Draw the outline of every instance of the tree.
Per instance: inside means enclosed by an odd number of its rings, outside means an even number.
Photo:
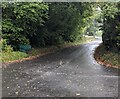
[[[46,34],[49,34],[47,35],[49,36],[45,37],[45,40],[47,41],[46,44],[53,44],[62,43],[67,41],[68,42],[72,42],[76,40],[77,39],[81,39],[83,34],[85,33],[85,29],[88,21],[90,17],[91,15],[92,17],[92,8],[90,4],[91,3],[51,3],[49,6],[49,19],[46,23],[46,27],[48,28],[45,28]]]
[[[19,44],[22,44],[29,43],[29,38],[32,37],[38,33],[39,33],[38,28],[39,28],[44,25],[45,21],[48,17],[48,4],[46,3],[34,3],[24,2],[21,2],[17,3],[3,3],[2,8],[3,9],[2,16],[2,26],[3,38],[7,39],[9,45],[10,43],[14,48],[18,47]]]
[[[29,44],[29,43],[33,46],[40,46],[40,47],[49,45],[60,44],[66,42],[73,42],[73,41],[81,39],[83,35],[86,31],[92,15],[93,15],[92,10],[93,5],[90,3],[44,3],[24,2],[20,2],[18,3],[3,3],[2,7],[3,9],[3,18],[2,22],[3,26],[2,28],[3,32],[3,38],[6,39],[7,39],[8,44],[12,45],[12,47],[17,48],[19,44]]]
[[[101,9],[102,7],[103,19],[103,28],[102,26],[103,31],[102,40],[103,38],[103,43],[106,47],[107,50],[118,51],[118,50],[120,47],[120,10],[119,5],[120,3],[109,3],[102,5]]]

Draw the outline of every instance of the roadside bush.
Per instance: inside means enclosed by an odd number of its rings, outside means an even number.
[[[80,20],[82,20],[80,13],[80,12],[77,8],[73,3],[51,3],[49,6],[49,19],[46,23],[45,25],[47,29],[48,30],[44,30],[47,31],[46,36],[44,40],[45,40],[45,44],[52,45],[60,44],[66,42],[74,41],[75,39],[73,38],[75,38],[81,33],[77,32],[80,30],[80,27],[78,31],[75,30],[77,29],[80,24]],[[74,34],[75,32],[75,36]]]
[[[118,5],[120,4],[118,3],[107,3],[109,4],[105,4],[103,8],[103,28],[102,26],[103,31],[102,40],[103,38],[103,43],[105,46],[107,50],[109,50],[113,51],[118,52],[120,48],[120,10]]]
[[[12,34],[8,33],[10,34],[3,34],[2,38],[3,37],[5,40],[6,38],[7,44],[12,46],[14,50],[18,50],[19,48],[20,43],[21,44],[25,45],[23,44],[30,44],[29,39],[28,40],[25,36],[18,34]]]
[[[0,43],[0,47],[1,51],[0,49],[1,53],[2,51],[7,53],[11,53],[13,51],[13,47],[12,49],[11,45],[7,45],[7,43],[6,39],[1,39]]]
[[[42,25],[43,27],[45,22],[48,18],[48,5],[47,3],[31,2],[33,3],[29,2],[15,2],[7,3],[9,2],[5,3],[6,2],[2,3],[2,31],[3,35],[2,33],[4,39],[7,39],[8,43],[9,44],[15,49],[13,50],[18,50],[18,45],[21,44],[28,44],[31,37],[34,37],[37,33],[41,32],[39,30],[39,27],[40,29]],[[33,42],[32,42],[33,44],[35,43]]]
[[[33,46],[40,47],[60,44],[66,42],[72,42],[76,40],[81,39],[82,36],[85,32],[86,28],[85,28],[88,21],[92,15],[92,7],[90,3],[74,3],[64,2],[54,3],[26,2],[15,2],[5,3],[6,2],[2,3],[2,31],[3,39],[7,39],[7,43],[12,46],[14,50],[18,50],[19,46],[19,44],[29,44]],[[84,32],[83,30],[84,27]]]

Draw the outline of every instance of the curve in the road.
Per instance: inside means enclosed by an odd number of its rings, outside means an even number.
[[[26,61],[21,63],[17,63],[11,64],[2,70],[3,80],[3,97],[7,97],[5,96],[11,97],[15,96],[24,97],[73,97],[79,96],[77,97],[117,97],[118,93],[118,70],[116,69],[111,68],[107,68],[98,64],[95,60],[94,61],[93,54],[95,49],[100,43],[100,41],[92,41],[92,42],[85,44],[73,47],[66,48],[56,52],[38,58],[34,60]]]

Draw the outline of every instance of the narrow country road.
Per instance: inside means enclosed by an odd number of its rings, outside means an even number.
[[[30,61],[25,61],[21,63],[15,63],[8,66],[2,70],[3,80],[3,97],[55,97],[117,97],[118,95],[118,71],[117,69],[109,68],[100,65],[94,60],[93,55],[95,48],[102,42],[98,40],[88,43],[73,47],[65,48],[61,50],[54,53],[49,54]]]

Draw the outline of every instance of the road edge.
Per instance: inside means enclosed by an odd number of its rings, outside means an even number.
[[[95,60],[97,61],[98,64],[102,65],[107,67],[116,68],[116,69],[120,69],[120,67],[119,66],[112,65],[111,63],[108,62],[104,62],[105,60],[103,60],[102,58],[98,56],[97,52],[98,53],[99,48],[101,46],[102,43],[99,44],[100,45],[96,47],[93,55]],[[99,58],[98,58],[99,57]]]

